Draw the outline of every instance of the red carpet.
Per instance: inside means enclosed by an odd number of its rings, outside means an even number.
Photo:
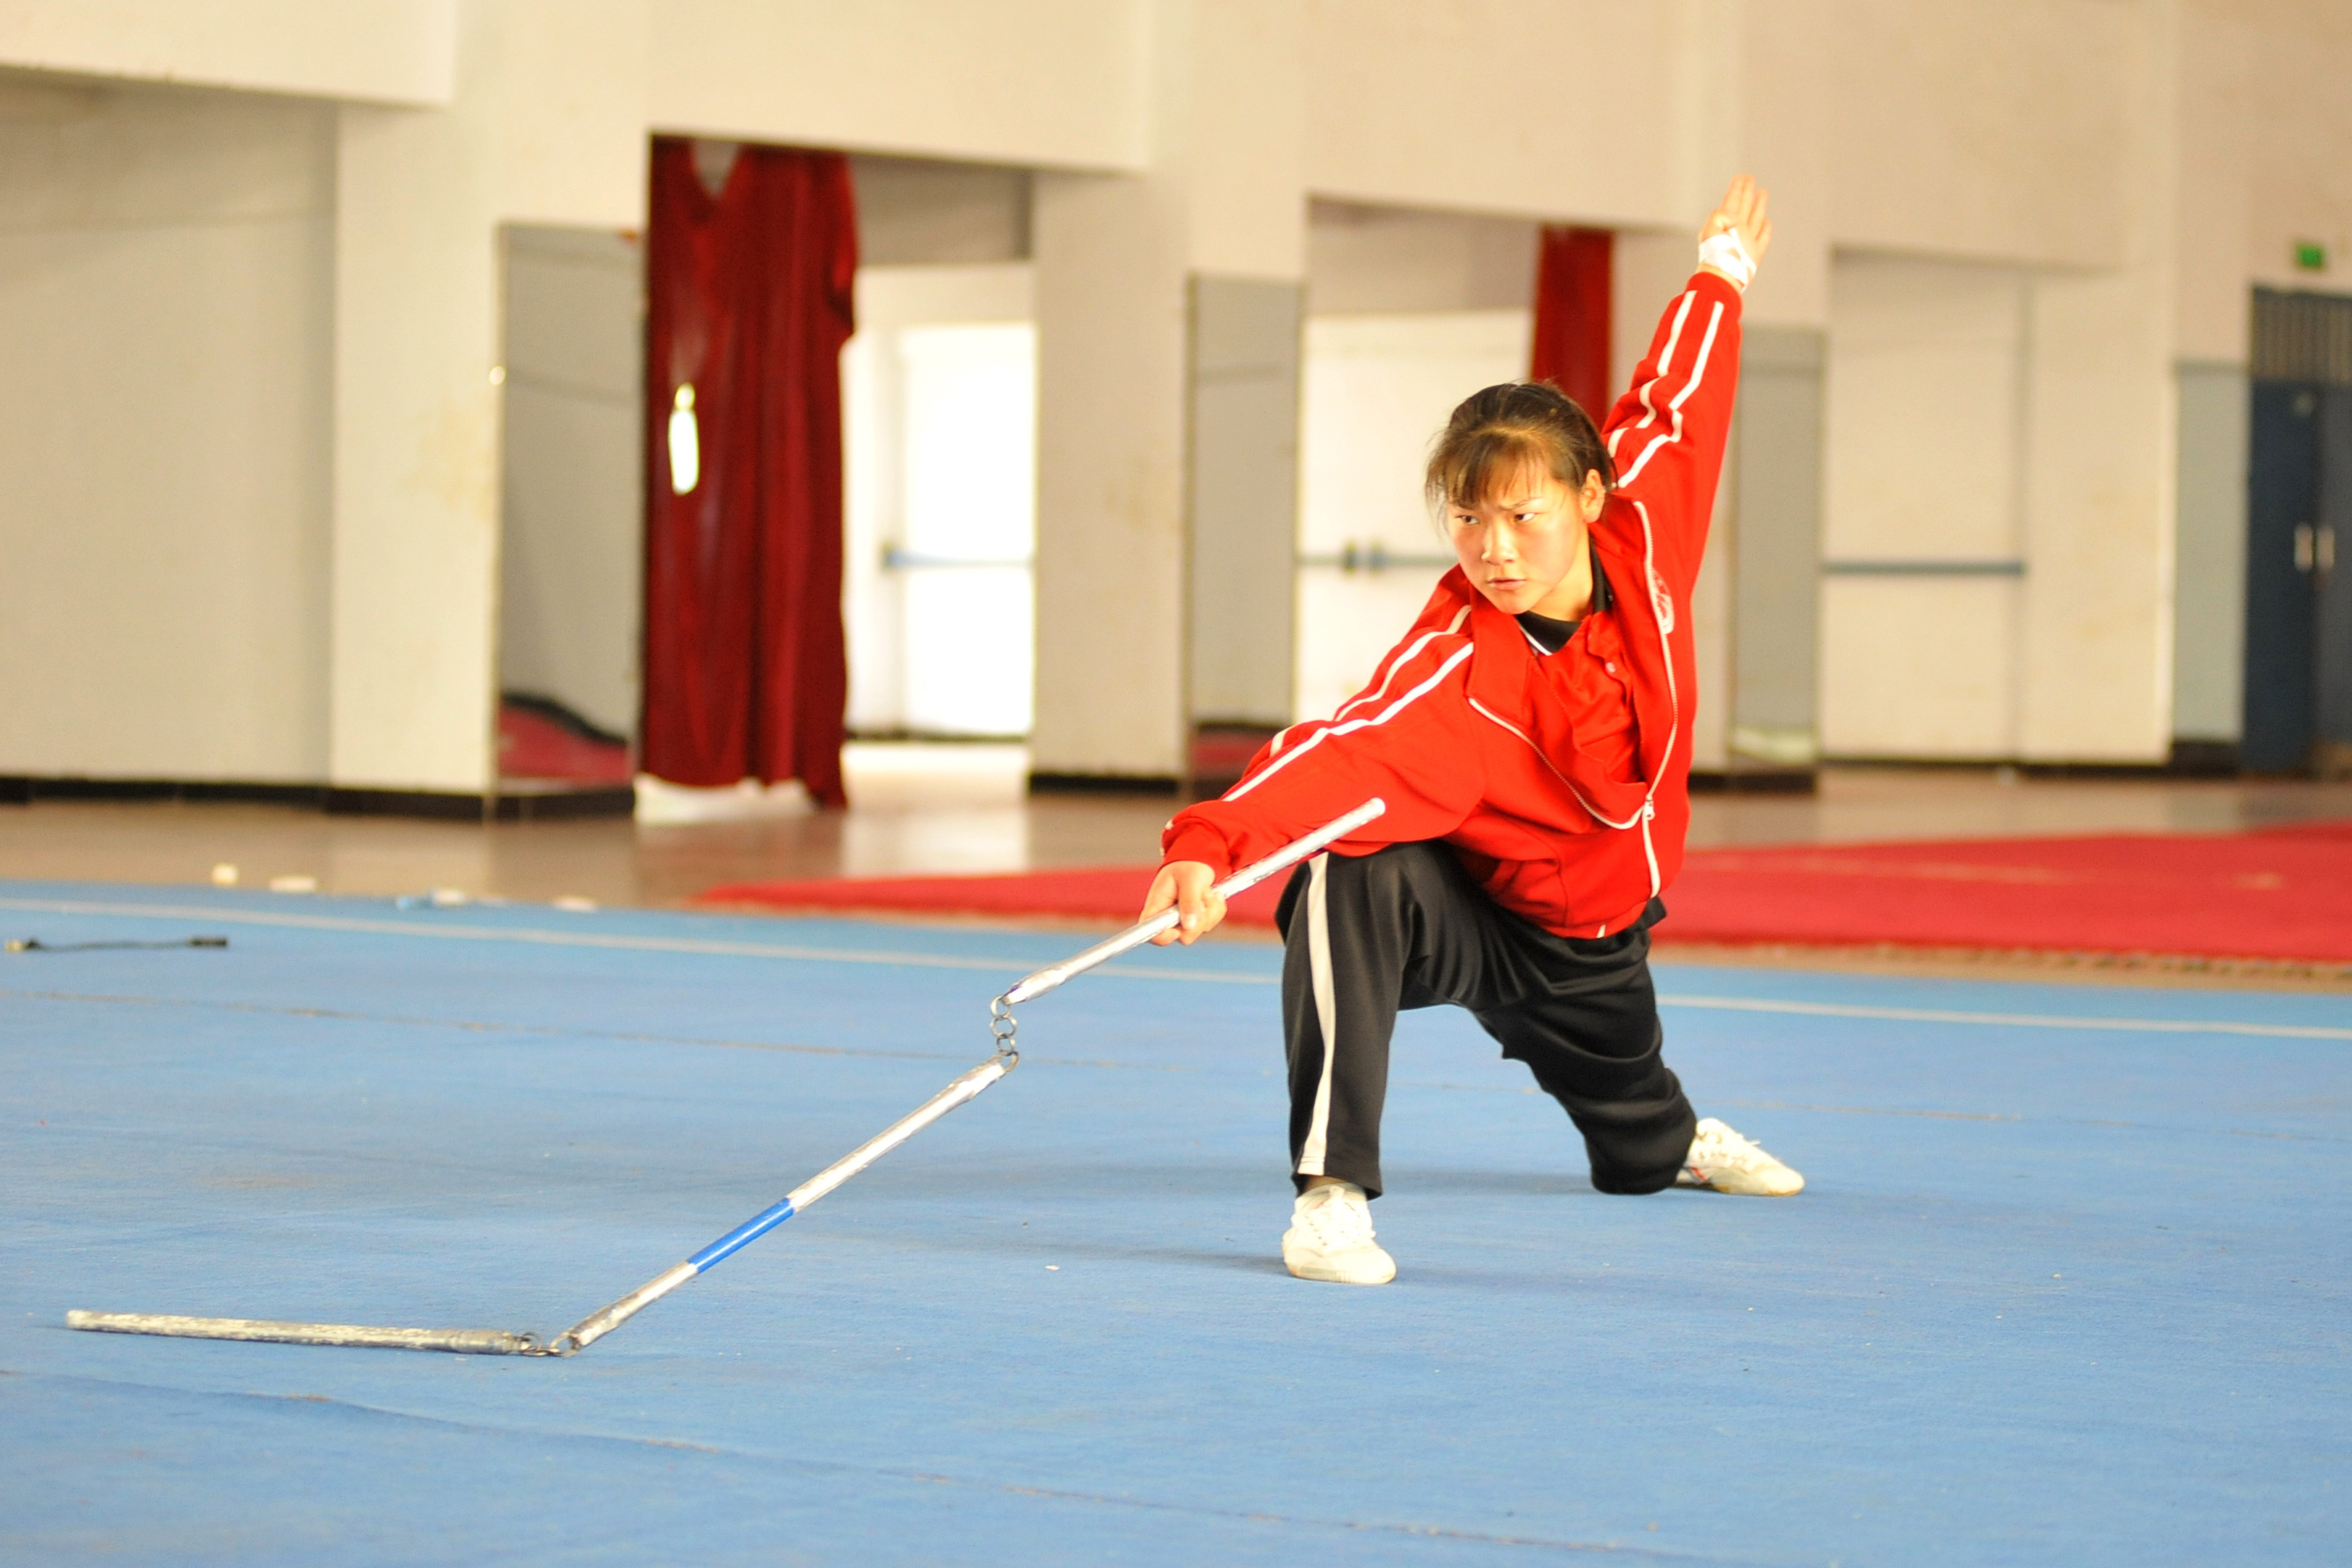
[[[562,780],[579,784],[620,784],[631,781],[632,766],[626,744],[585,732],[584,725],[568,723],[539,707],[522,705],[510,700],[501,705],[499,722],[499,768],[501,777]]]
[[[1695,942],[2079,951],[2352,963],[2352,825],[2328,824],[2248,834],[2140,836],[1796,847],[1696,853],[1672,891],[1662,938]]]
[[[1788,847],[1695,852],[1668,896],[1671,916],[1658,931],[1662,941],[2124,952],[2352,963],[2352,823],[2322,823],[2247,834],[2137,836]],[[701,900],[788,909],[1130,920],[1150,880],[1150,868],[1126,867],[994,876],[828,880],[740,884],[709,889]],[[1233,914],[1241,922],[1271,924],[1279,881],[1244,894]]]

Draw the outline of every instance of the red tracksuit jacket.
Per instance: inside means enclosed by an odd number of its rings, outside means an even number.
[[[1622,765],[1623,745],[1580,747],[1560,685],[1572,647],[1546,660],[1510,616],[1493,606],[1458,568],[1447,572],[1407,636],[1381,663],[1370,685],[1329,718],[1291,726],[1261,750],[1233,790],[1178,813],[1163,835],[1163,862],[1203,861],[1223,877],[1376,795],[1386,801],[1386,814],[1332,847],[1338,854],[1366,855],[1392,843],[1443,839],[1498,903],[1559,936],[1601,937],[1629,927],[1680,868],[1689,816],[1687,784],[1696,695],[1690,598],[1702,559],[1738,373],[1739,294],[1726,281],[1702,271],[1667,308],[1646,357],[1602,428],[1620,479],[1592,531],[1597,563],[1613,594],[1614,637],[1637,732],[1633,777]]]

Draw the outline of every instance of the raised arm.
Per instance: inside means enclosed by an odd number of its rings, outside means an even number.
[[[1745,174],[1737,178],[1700,231],[1700,266],[1685,289],[1670,300],[1629,388],[1612,410],[1602,430],[1617,473],[1619,495],[1643,505],[1653,526],[1661,530],[1693,573],[1702,550],[1726,444],[1738,372],[1740,295],[1771,238],[1768,195]]]

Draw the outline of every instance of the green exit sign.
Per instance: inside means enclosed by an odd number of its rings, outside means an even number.
[[[2326,245],[2314,241],[2296,241],[2294,246],[2294,264],[2298,269],[2312,271],[2324,271],[2327,269],[2328,260]]]

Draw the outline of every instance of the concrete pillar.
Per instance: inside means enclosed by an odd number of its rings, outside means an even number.
[[[1031,766],[1039,776],[1175,778],[1183,763],[1183,518],[1185,262],[1181,191],[1172,176],[1157,172],[1139,177],[1041,174],[1033,212],[1039,359],[1035,700]]]
[[[2206,767],[2233,765],[2243,729],[2250,421],[2249,241],[2263,86],[2246,20],[2236,14],[2205,5],[2181,9],[2179,58],[2195,66],[2175,71],[2178,173],[2171,244],[2179,267],[2174,350],[2178,387],[2172,744],[2175,763]]]
[[[2138,10],[2125,164],[2114,176],[2126,195],[2120,267],[2084,272],[2042,271],[2032,281],[2024,512],[2027,562],[2020,638],[2019,752],[2028,762],[2162,763],[2168,755],[2172,732],[2178,391],[2174,363],[2179,257],[2176,237],[2179,129],[2174,84],[2181,68],[2179,9],[2166,3]]]
[[[1040,776],[1174,780],[1188,774],[1194,719],[1286,718],[1299,296],[1305,271],[1303,9],[1300,0],[1152,0],[1151,163],[1141,176],[1039,175],[1033,222],[1040,345],[1036,709],[1032,766]]]
[[[471,47],[478,26],[470,13],[460,51],[457,99],[447,110],[412,111],[345,105],[340,110],[336,204],[334,493],[331,583],[330,778],[337,786],[481,794],[495,783],[494,713],[499,434],[495,169],[478,153],[488,132]]]
[[[495,787],[500,430],[499,223],[509,218],[634,226],[643,221],[645,0],[598,0],[588,7],[533,0],[475,0],[459,7],[455,93],[446,108],[417,110],[345,104],[337,112],[330,780],[338,787],[482,794]]]

